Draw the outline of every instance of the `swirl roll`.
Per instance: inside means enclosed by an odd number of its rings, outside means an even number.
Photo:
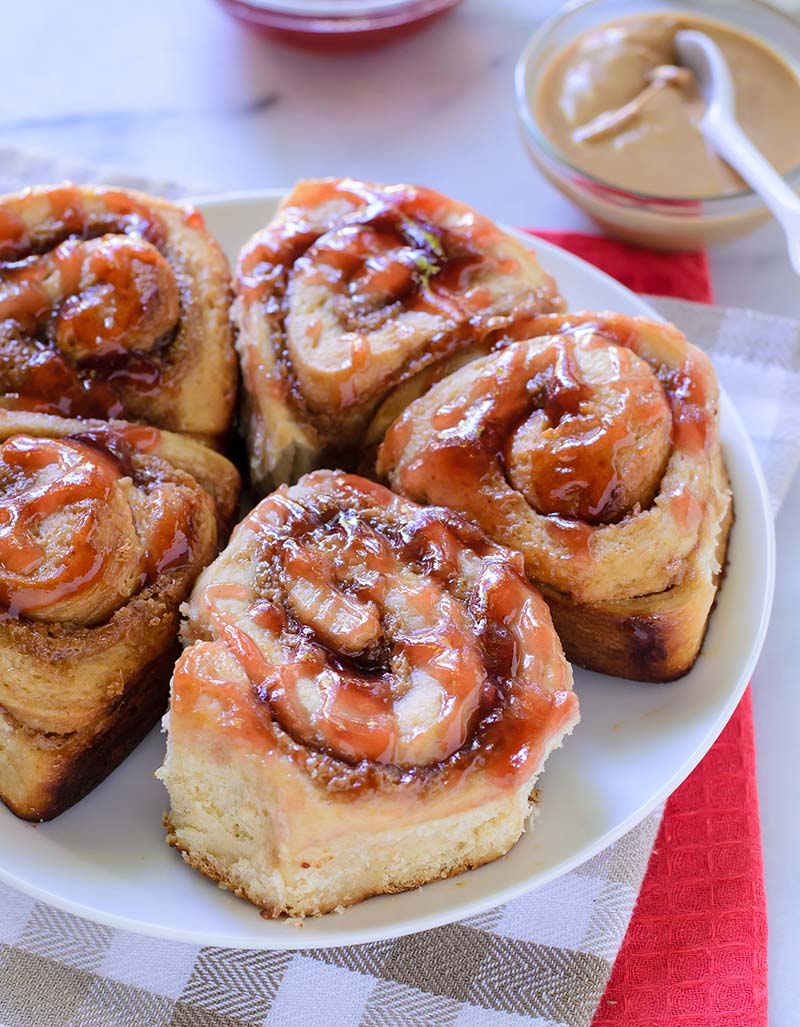
[[[541,269],[531,250],[476,212],[429,189],[404,185],[373,185],[347,178],[300,182],[282,204],[272,222],[253,237],[240,254],[234,285],[238,296],[234,309],[244,383],[244,417],[253,481],[263,491],[324,463],[354,467],[354,454],[374,409],[398,386],[521,317],[563,309],[553,281]]]
[[[229,314],[230,277],[225,256],[205,229],[199,213],[138,193],[99,186],[37,187],[0,198],[0,396],[5,407],[76,417],[136,420],[219,443],[229,431],[235,405],[236,365]]]
[[[191,597],[184,632],[189,643],[173,674],[167,759],[160,774],[170,794],[169,839],[187,861],[273,915],[316,915],[378,894],[403,890],[490,861],[510,849],[526,825],[533,785],[547,755],[579,719],[571,677],[545,603],[527,580],[521,560],[448,511],[418,506],[363,478],[320,470],[270,495],[238,526],[227,549],[200,577]]]
[[[202,567],[216,555],[219,535],[232,516],[238,490],[237,472],[225,459],[199,443],[148,427],[124,423],[68,420],[40,414],[0,411],[0,797],[15,813],[28,819],[50,819],[71,805],[114,768],[163,712],[176,650],[179,609]]]
[[[542,318],[521,339],[458,370],[409,406],[391,427],[378,454],[377,473],[413,500],[449,505],[479,525],[493,539],[522,553],[528,574],[546,597],[568,658],[592,669],[641,680],[660,681],[679,677],[692,666],[700,648],[720,578],[732,516],[732,500],[721,451],[718,420],[718,386],[711,361],[670,324],[613,314],[583,314]]]

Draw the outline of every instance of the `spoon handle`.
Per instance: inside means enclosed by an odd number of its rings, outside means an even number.
[[[790,257],[794,270],[800,275],[800,198],[756,147],[735,120],[717,112],[712,107],[701,122],[701,129],[714,148],[739,174],[761,198],[783,228],[787,238]]]

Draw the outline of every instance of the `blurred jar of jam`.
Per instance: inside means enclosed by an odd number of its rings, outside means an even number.
[[[270,35],[291,44],[329,51],[343,51],[378,45],[413,31],[457,6],[462,0],[216,0],[224,9],[239,20],[259,28]]]

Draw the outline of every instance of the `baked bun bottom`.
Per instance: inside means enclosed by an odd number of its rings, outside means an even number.
[[[377,810],[374,797],[343,802],[332,809],[329,796],[297,769],[288,769],[280,788],[290,788],[296,802],[281,802],[279,834],[292,840],[289,844],[275,844],[279,826],[273,822],[275,785],[269,768],[254,754],[220,750],[218,733],[202,736],[193,731],[191,743],[182,744],[180,725],[170,713],[171,748],[163,773],[169,778],[171,811],[165,819],[169,844],[180,851],[186,863],[261,909],[267,917],[319,915],[345,908],[369,897],[406,891],[437,879],[448,878],[490,862],[510,851],[536,812],[532,782],[486,796],[479,788],[471,789],[458,800],[434,793],[425,804],[425,819],[405,815],[401,804],[381,803]],[[573,729],[574,721],[553,738],[533,778],[542,770],[547,756]]]
[[[82,799],[125,759],[158,722],[167,705],[169,674],[180,649],[177,645],[157,658],[130,681],[117,704],[80,730],[63,735],[32,730],[24,726],[7,711],[0,707],[0,795],[4,803],[20,818],[31,821],[50,821]]]

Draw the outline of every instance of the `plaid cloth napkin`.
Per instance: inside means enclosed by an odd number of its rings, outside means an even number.
[[[660,810],[610,848],[561,879],[503,907],[450,926],[393,941],[306,953],[227,950],[154,940],[88,923],[0,885],[0,1022],[11,1027],[316,1027],[329,1023],[342,1027],[588,1027],[597,1013],[596,1024],[661,1025],[654,1012],[668,1010],[659,987],[660,963],[638,958],[674,944],[667,926],[657,938],[651,924],[669,914],[656,900],[664,888],[664,873],[656,880],[644,932],[632,939],[633,925],[611,984],[608,979],[629,925],[661,820]],[[656,298],[655,305],[713,355],[721,376],[757,443],[777,509],[800,457],[800,325],[776,318]],[[558,240],[643,290],[703,297],[708,284],[703,259],[696,256],[666,258],[583,236],[563,235]],[[0,190],[35,181],[113,181],[170,196],[186,193],[177,183],[142,181],[96,168],[50,161],[0,149]],[[635,993],[657,997],[623,1013],[622,996]],[[728,747],[741,741],[733,723],[726,732]],[[663,832],[672,822],[669,807],[658,845],[672,842]],[[647,878],[650,882],[660,855],[656,851]],[[683,811],[692,815],[692,792]],[[691,1024],[706,1027],[706,1021],[693,1016]]]

